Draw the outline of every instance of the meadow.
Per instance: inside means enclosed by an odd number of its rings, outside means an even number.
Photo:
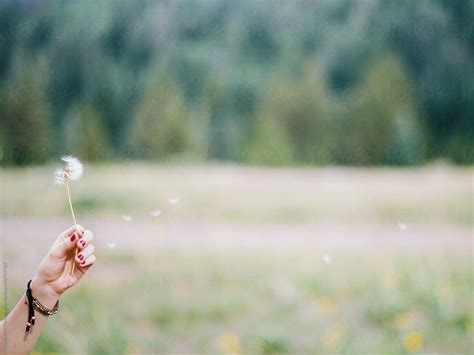
[[[372,168],[255,168],[226,165],[187,166],[124,163],[87,166],[83,179],[71,187],[78,221],[95,232],[98,261],[86,279],[63,297],[60,312],[50,321],[36,349],[37,353],[80,354],[394,354],[412,353],[435,354],[468,354],[472,351],[474,331],[472,248],[473,207],[472,168],[458,168],[443,164],[410,169]],[[23,291],[24,281],[29,277],[57,234],[70,223],[64,189],[53,185],[53,165],[20,169],[12,168],[0,170],[2,255],[7,267],[7,308],[11,308]]]

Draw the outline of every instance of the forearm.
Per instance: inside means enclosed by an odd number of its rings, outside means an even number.
[[[35,315],[36,319],[35,324],[28,333],[25,332],[26,324],[28,320],[28,301],[26,295],[23,295],[19,301],[1,325],[1,331],[0,348],[2,353],[11,354],[29,354],[35,345],[40,335],[48,317],[44,315],[39,311],[35,311]],[[46,285],[42,284],[34,279],[31,284],[32,295],[41,302],[47,308],[52,309],[58,300],[59,296]]]

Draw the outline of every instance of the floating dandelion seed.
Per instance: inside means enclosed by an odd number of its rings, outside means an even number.
[[[400,230],[405,231],[407,230],[407,225],[404,223],[399,222],[398,225],[400,229]]]
[[[113,242],[109,242],[108,244],[107,242],[107,247],[110,249],[115,249],[116,245],[117,244]]]
[[[122,215],[122,219],[126,222],[131,222],[133,219],[134,218],[130,215]]]
[[[326,264],[330,264],[332,261],[332,257],[330,255],[326,254],[323,256],[323,260]]]
[[[150,215],[153,217],[159,217],[161,215],[161,211],[157,209],[158,210],[154,210],[150,212]]]
[[[169,203],[172,204],[178,204],[180,201],[181,200],[177,197],[169,197],[168,200]]]
[[[62,156],[61,160],[66,163],[64,168],[59,168],[55,170],[55,184],[66,185],[69,204],[72,217],[74,224],[77,224],[72,203],[69,185],[69,181],[75,181],[79,180],[83,173],[83,165],[79,159],[75,157],[71,156]],[[73,260],[71,271],[71,275],[73,274],[75,266],[75,262]],[[77,247],[75,251],[75,256],[77,256]]]

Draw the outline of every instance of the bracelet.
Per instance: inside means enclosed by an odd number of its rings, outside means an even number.
[[[35,315],[35,308],[44,315],[48,316],[53,315],[57,313],[59,308],[59,299],[56,303],[53,308],[54,309],[49,309],[42,305],[37,299],[33,297],[31,288],[30,287],[32,280],[29,280],[27,285],[26,296],[28,300],[28,308],[29,308],[27,324],[25,332],[28,332],[35,323],[36,318]]]

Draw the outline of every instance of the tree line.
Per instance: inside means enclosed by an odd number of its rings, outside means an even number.
[[[222,160],[264,165],[323,164],[368,165],[384,164],[403,165],[418,164],[441,158],[462,164],[473,163],[474,129],[474,45],[473,2],[468,0],[372,1],[333,0],[291,1],[166,0],[51,2],[5,0],[0,5],[0,161],[4,165],[21,165],[45,162],[64,153],[75,154],[86,160],[146,159],[155,160]]]

